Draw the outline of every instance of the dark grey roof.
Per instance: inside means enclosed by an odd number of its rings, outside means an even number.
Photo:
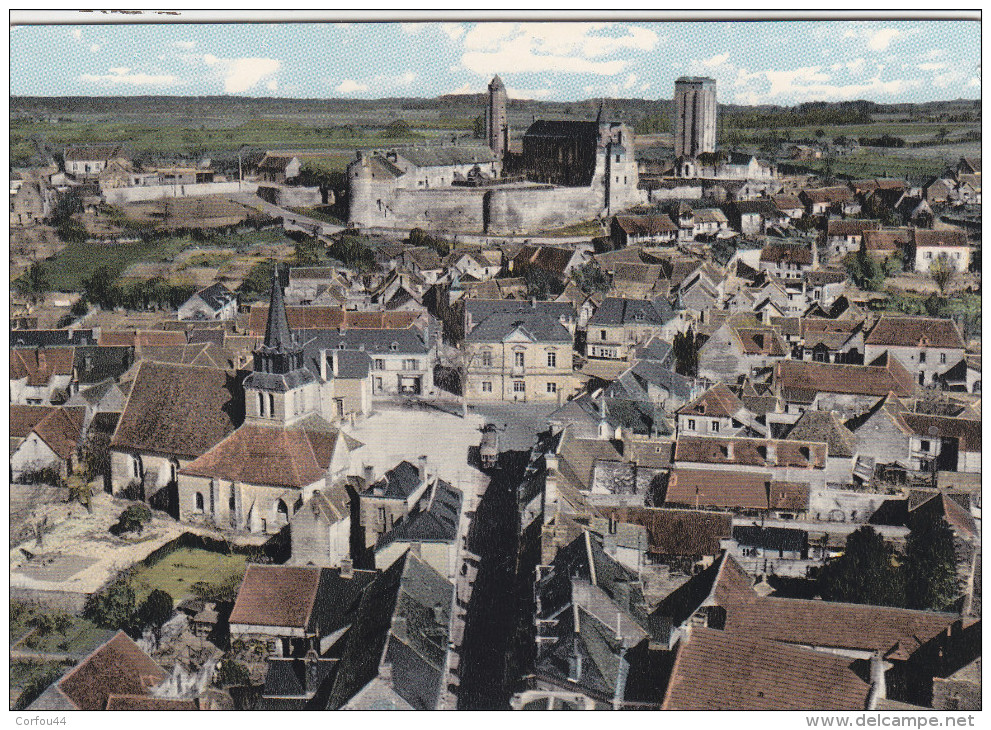
[[[273,269],[271,286],[270,301],[266,330],[263,343],[264,348],[274,351],[288,351],[294,343],[289,325],[283,296],[278,267]]]
[[[102,347],[93,345],[76,347],[74,357],[74,367],[76,378],[81,385],[96,384],[108,379],[119,379],[131,366],[134,362],[134,348],[129,346],[110,346]]]
[[[291,658],[269,657],[264,687],[262,691],[262,698],[296,699],[303,700],[312,697],[313,693],[307,693],[305,685],[307,668],[306,661],[301,658]],[[331,675],[337,663],[337,659],[315,659],[315,676],[318,687],[326,682]]]
[[[638,358],[647,359],[663,364],[670,364],[673,352],[672,344],[662,339],[658,336],[654,336],[645,345],[636,347],[636,355]]]
[[[395,499],[406,499],[421,485],[421,481],[418,467],[410,462],[405,460],[386,472],[382,478],[366,488],[365,494],[371,496],[378,496]]]
[[[507,299],[505,300],[469,300],[465,302],[466,312],[475,324],[494,314],[530,314],[541,313],[556,319],[563,317],[568,320],[574,320],[576,315],[573,303],[568,301],[531,301]]]
[[[690,398],[696,383],[692,378],[678,374],[661,362],[653,359],[639,361],[632,366],[628,372],[640,383],[646,394],[645,384],[650,383],[668,390],[677,397],[686,400]]]
[[[430,350],[419,329],[413,326],[402,329],[394,328],[373,329],[349,328],[342,330],[320,329],[307,329],[299,330],[300,339],[304,342],[304,361],[307,367],[319,372],[319,351],[333,349],[362,351],[373,357],[377,353],[393,352],[416,355],[428,355]]]
[[[410,542],[453,542],[457,536],[463,498],[461,491],[438,479],[434,486],[433,492],[425,509],[412,513],[381,538],[378,547],[397,541]]]
[[[482,164],[494,162],[496,158],[495,154],[488,146],[476,145],[454,145],[452,146],[420,146],[397,149],[397,154],[419,167],[462,165],[477,163]]]
[[[573,343],[572,335],[557,319],[542,313],[518,313],[516,314],[494,314],[487,317],[476,325],[467,336],[466,340],[472,342],[499,342],[519,328],[536,342],[550,342]]]
[[[752,526],[733,526],[732,537],[742,546],[757,547],[769,550],[804,551],[808,546],[808,533],[803,530],[773,527],[762,527],[756,525]]]
[[[367,353],[361,351],[344,349],[346,350],[339,350],[336,355],[337,359],[338,369],[336,377],[350,379],[359,379],[367,377],[372,365],[371,359]]]
[[[236,295],[225,287],[224,285],[218,282],[198,292],[197,295],[209,306],[215,310],[219,310],[231,301],[236,299]]]
[[[34,348],[41,347],[63,347],[87,345],[96,345],[98,337],[93,329],[79,329],[75,330],[61,329],[41,329],[37,330],[11,330],[10,335],[10,346]]]
[[[746,214],[758,214],[768,217],[780,217],[782,214],[770,199],[763,198],[761,199],[738,201],[732,204],[736,212],[741,215]]]
[[[606,297],[589,321],[589,326],[633,324],[651,324],[660,326],[674,318],[675,314],[666,299],[659,298],[652,301],[611,297]]]
[[[526,131],[524,137],[578,138],[597,141],[599,133],[599,123],[594,121],[554,120],[536,120]]]
[[[276,392],[286,392],[315,381],[316,377],[310,369],[302,368],[284,374],[260,372],[256,371],[249,374],[244,381],[244,387]]]

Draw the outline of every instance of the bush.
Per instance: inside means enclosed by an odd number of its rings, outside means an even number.
[[[250,672],[246,666],[232,659],[224,659],[218,665],[216,676],[216,683],[224,688],[231,685],[242,686],[250,684]]]
[[[115,535],[119,535],[135,531],[142,532],[144,525],[151,521],[152,517],[151,511],[145,504],[128,506],[121,514],[117,523],[110,527],[110,532]]]
[[[23,687],[21,693],[12,709],[17,710],[24,710],[38,698],[48,687],[61,678],[64,671],[64,667],[54,667],[41,674],[37,675],[28,681]]]
[[[102,628],[121,630],[126,630],[132,627],[135,613],[136,596],[133,589],[126,579],[117,581],[104,590],[95,594],[88,600],[84,610],[84,616]]]
[[[153,589],[137,610],[138,621],[142,627],[150,627],[157,635],[161,628],[171,617],[173,613],[174,603],[172,596],[167,592],[160,589]]]

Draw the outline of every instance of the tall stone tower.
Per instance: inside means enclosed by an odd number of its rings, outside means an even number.
[[[674,122],[675,140],[674,157],[696,157],[702,153],[715,151],[716,143],[717,116],[716,83],[714,79],[705,77],[680,77],[675,84],[675,118]]]
[[[267,323],[264,341],[255,349],[253,371],[244,380],[246,403],[246,421],[259,425],[288,426],[319,410],[319,386],[315,376],[304,366],[302,346],[290,328],[284,302],[278,265],[273,272]]]
[[[507,114],[507,90],[497,74],[488,85],[489,97],[486,113],[486,124],[488,144],[499,160],[503,159],[508,149],[509,132]]]

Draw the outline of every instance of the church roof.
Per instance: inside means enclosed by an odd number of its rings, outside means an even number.
[[[279,275],[278,266],[273,270],[272,285],[266,330],[263,344],[265,348],[277,351],[285,351],[291,348],[294,344],[286,312]]]

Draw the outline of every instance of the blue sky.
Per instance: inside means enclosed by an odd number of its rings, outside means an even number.
[[[482,92],[494,72],[501,75],[512,97],[567,101],[604,96],[670,99],[676,77],[687,74],[713,76],[721,103],[792,105],[805,101],[866,99],[881,102],[905,102],[980,97],[980,24],[976,21],[879,21],[679,22],[551,22],[211,24],[13,26],[10,31],[11,95],[235,95],[316,98],[430,97],[453,92]]]

